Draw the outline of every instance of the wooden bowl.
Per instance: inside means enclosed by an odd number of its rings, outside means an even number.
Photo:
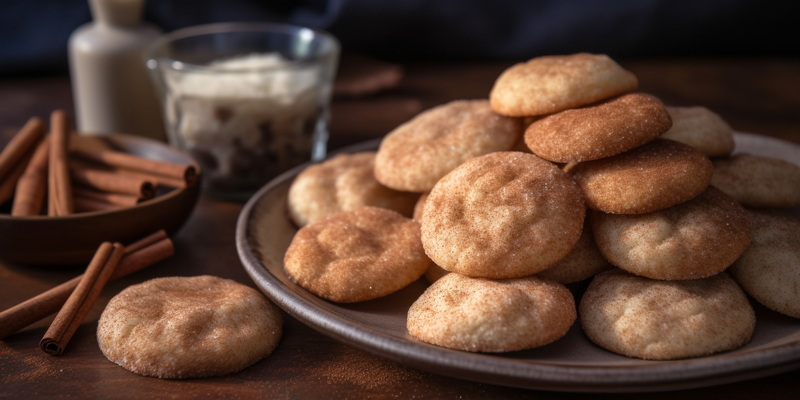
[[[13,217],[5,213],[0,213],[0,258],[6,262],[33,265],[70,265],[88,263],[102,241],[114,241],[127,244],[163,228],[172,236],[189,217],[197,202],[200,192],[200,178],[196,183],[184,189],[175,189],[134,206],[110,211],[89,212],[57,217],[40,216],[24,217]],[[200,171],[199,166],[192,158],[178,150],[158,141],[137,136],[118,134],[98,135],[100,136],[73,135],[71,146],[82,148],[109,148],[156,160],[193,164]]]

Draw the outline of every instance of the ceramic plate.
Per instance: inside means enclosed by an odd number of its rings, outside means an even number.
[[[577,321],[565,337],[553,343],[536,349],[500,354],[478,354],[446,349],[420,342],[410,336],[406,329],[406,313],[410,305],[428,286],[423,278],[397,293],[371,301],[353,304],[337,304],[320,299],[301,288],[288,279],[283,269],[283,255],[297,230],[287,217],[286,206],[287,193],[292,180],[305,166],[301,166],[280,176],[261,189],[247,204],[240,215],[237,228],[237,248],[245,269],[262,291],[295,318],[324,334],[345,343],[411,367],[463,379],[508,386],[559,391],[627,392],[673,390],[721,384],[779,373],[800,367],[800,321],[778,314],[754,303],[757,315],[757,327],[750,343],[739,349],[706,357],[672,361],[648,361],[624,357],[597,347],[586,338]],[[736,133],[737,151],[776,157],[800,164],[800,146],[763,136]],[[347,148],[344,152],[375,150],[379,142],[375,140]]]

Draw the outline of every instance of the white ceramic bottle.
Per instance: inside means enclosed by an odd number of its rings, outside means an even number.
[[[144,49],[161,34],[156,27],[141,23],[144,0],[89,0],[94,21],[75,29],[69,40],[69,50],[70,70],[76,110],[78,130],[85,133],[127,133],[165,140],[165,132],[159,103],[145,67],[143,57]]]

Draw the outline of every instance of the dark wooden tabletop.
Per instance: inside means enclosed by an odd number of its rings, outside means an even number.
[[[283,337],[273,355],[238,373],[224,377],[178,381],[142,377],[129,372],[108,361],[99,351],[95,337],[98,318],[108,300],[127,286],[157,277],[168,276],[216,275],[254,286],[242,267],[234,245],[235,222],[242,204],[202,197],[191,218],[174,239],[177,255],[148,269],[109,284],[61,356],[48,356],[37,348],[52,316],[0,342],[0,398],[100,397],[105,398],[196,398],[225,397],[394,399],[399,398],[443,399],[476,398],[579,398],[587,395],[534,391],[465,381],[411,369],[339,343],[286,316]],[[800,144],[800,60],[738,59],[712,60],[689,59],[685,60],[621,60],[621,64],[639,76],[641,90],[656,95],[669,105],[704,105],[723,116],[735,130],[763,134]],[[373,96],[335,99],[332,109],[330,149],[381,136],[425,108],[459,98],[486,98],[496,76],[511,63],[497,62],[489,63],[413,63],[404,65],[405,75],[399,87]],[[54,108],[73,109],[68,77],[13,78],[0,78],[0,148],[31,115],[46,118]],[[784,399],[795,398],[800,390],[800,370],[773,376],[719,386],[666,393],[618,395],[623,398],[759,398]],[[23,266],[0,262],[0,309],[11,307],[81,273],[81,268]]]

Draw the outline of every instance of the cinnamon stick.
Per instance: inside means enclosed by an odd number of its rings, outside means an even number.
[[[30,150],[35,146],[37,142],[45,133],[45,127],[43,121],[37,117],[32,117],[23,127],[11,140],[0,153],[0,181],[5,177]]]
[[[0,180],[0,204],[4,203],[13,197],[17,182],[24,172],[31,158],[32,153],[30,153],[26,155],[25,154],[22,160],[18,161],[17,165],[8,173],[4,179]]]
[[[76,198],[81,197],[95,200],[101,202],[124,207],[129,207],[134,206],[140,202],[150,198],[142,198],[138,196],[125,194],[102,192],[87,188],[77,186],[73,188],[73,193]]]
[[[11,214],[13,216],[32,216],[39,215],[42,209],[47,189],[47,182],[49,151],[49,137],[45,137],[38,145],[27,167],[17,183],[15,196]]]
[[[155,188],[152,182],[143,178],[121,173],[115,171],[94,169],[83,163],[71,163],[71,175],[75,183],[99,191],[132,195],[144,198],[152,198],[155,194]]]
[[[170,178],[165,180],[167,182],[181,182],[182,186],[191,185],[195,183],[197,179],[197,172],[194,166],[185,164],[154,160],[116,151],[94,151],[74,150],[73,153],[77,157],[111,167],[129,169],[147,175],[153,175],[153,179],[160,182],[159,177]]]
[[[74,207],[74,212],[78,213],[100,211],[107,211],[116,210],[124,207],[117,205],[91,198],[89,198],[76,194],[73,199]]]
[[[168,240],[168,236],[166,232],[162,229],[141,239],[126,246],[126,254],[131,254],[143,249],[154,245],[159,242],[163,241],[164,239]],[[118,273],[125,269],[121,264],[113,277],[119,277]],[[171,248],[168,255],[172,255],[172,250]],[[126,262],[124,260],[123,264]]]
[[[58,312],[78,285],[84,275],[81,275],[0,313],[0,340],[54,313]],[[171,241],[167,236],[165,231],[161,230],[127,246],[125,250],[126,255],[120,261],[110,279],[114,280],[138,271],[170,256],[175,252]]]
[[[174,178],[166,176],[150,174],[132,170],[122,169],[115,170],[122,175],[133,177],[150,181],[155,185],[160,186],[174,188],[185,188],[191,185],[183,179]]]
[[[78,285],[71,294],[40,342],[40,347],[46,354],[57,355],[61,354],[74,333],[77,329],[109,279],[124,253],[124,246],[118,243],[103,242],[99,247]]]
[[[51,115],[51,131],[49,155],[48,196],[48,215],[53,216],[59,216],[68,215],[73,212],[73,203],[70,177],[68,163],[68,152],[69,132],[66,112],[62,110],[55,110]]]

